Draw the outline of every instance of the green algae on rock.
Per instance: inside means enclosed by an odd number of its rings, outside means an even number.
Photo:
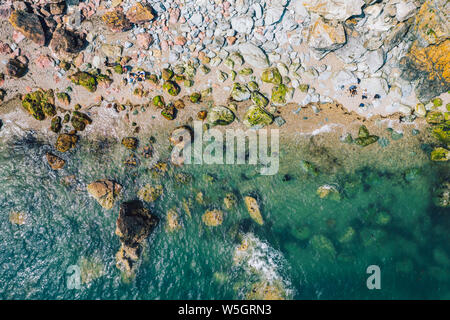
[[[55,147],[59,152],[66,152],[75,147],[75,146],[78,141],[78,136],[77,136],[73,134],[68,134],[64,133],[59,135],[56,142]]]
[[[93,122],[92,121],[89,116],[88,116],[85,114],[78,111],[74,111],[72,114],[71,121],[71,123],[73,127],[76,131],[83,131],[87,125],[91,124]]]
[[[57,116],[53,118],[52,117],[51,124],[51,131],[53,131],[55,133],[59,133],[62,127],[62,123],[61,125],[62,120],[61,117]]]
[[[251,99],[255,105],[264,108],[269,104],[269,100],[261,93],[258,91],[253,91],[251,94]]]
[[[208,121],[208,123],[214,126],[217,125],[225,126],[233,122],[235,118],[234,114],[231,110],[226,107],[222,106],[216,106],[218,107],[213,107],[208,113],[207,117]]]
[[[153,105],[158,108],[164,108],[165,106],[165,101],[163,96],[159,95],[155,96],[152,100]]]
[[[450,151],[445,148],[441,147],[436,147],[438,148],[433,149],[430,156],[432,161],[448,161],[450,158]]]
[[[374,143],[378,141],[379,137],[374,135],[370,135],[370,134],[366,126],[362,125],[359,129],[358,138],[355,139],[355,143],[360,146],[364,147]]]
[[[287,104],[287,95],[289,90],[287,86],[283,84],[280,84],[280,85],[273,87],[272,92],[271,101],[273,105],[278,106],[283,106]]]
[[[264,82],[269,83],[276,85],[278,85],[282,84],[282,77],[278,69],[279,68],[274,67],[264,70],[261,76],[261,80]]]
[[[52,117],[56,115],[56,110],[54,104],[54,97],[53,90],[44,91],[40,89],[36,91],[25,95],[22,100],[22,105],[35,119],[40,120],[44,120],[47,116]]]
[[[315,165],[308,161],[304,160],[300,160],[300,167],[304,172],[314,176],[316,176],[319,174],[319,170],[318,169]]]
[[[232,99],[239,102],[248,100],[249,99],[251,95],[249,89],[244,85],[239,84],[241,83],[234,83],[231,93],[231,97],[234,98]]]
[[[272,124],[274,120],[272,115],[266,111],[262,108],[256,105],[254,105],[249,108],[244,116],[244,120],[243,123],[248,127],[259,127],[259,128]]]
[[[177,96],[180,92],[181,90],[177,83],[173,81],[169,80],[163,84],[163,88],[169,95],[173,96]]]
[[[97,88],[97,81],[95,76],[87,72],[82,71],[78,71],[69,77],[69,78],[74,84],[82,86],[88,90],[90,92],[95,92]]]

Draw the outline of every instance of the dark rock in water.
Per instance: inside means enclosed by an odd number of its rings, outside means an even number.
[[[50,42],[50,47],[53,52],[57,55],[75,54],[79,52],[83,49],[84,45],[84,40],[77,34],[71,31],[67,30],[63,28],[57,28],[53,34],[52,40]]]
[[[50,167],[54,170],[59,170],[63,168],[65,164],[65,160],[62,159],[55,155],[51,153],[47,153],[46,156],[46,158]]]
[[[135,201],[123,202],[120,206],[119,216],[116,223],[116,229],[115,233],[119,236],[121,242],[126,245],[133,247],[140,244],[149,236],[151,231],[155,228],[158,223],[158,218],[150,213],[150,210],[143,207],[143,203],[138,200],[133,200]]]
[[[11,13],[9,20],[13,27],[18,31],[23,34],[23,35],[37,44],[41,46],[45,45],[45,35],[44,30],[42,24],[37,15],[23,11],[19,10],[15,10],[15,11]]]
[[[25,75],[27,71],[27,65],[16,58],[13,58],[8,61],[6,65],[6,74],[12,77],[19,78]]]
[[[55,147],[58,151],[62,152],[66,152],[75,147],[76,144],[79,138],[75,135],[69,134],[65,134],[65,133],[59,135],[56,142]]]

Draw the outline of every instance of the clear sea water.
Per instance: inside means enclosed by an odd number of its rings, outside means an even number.
[[[413,179],[405,179],[404,171],[361,167],[350,173],[338,172],[332,175],[323,172],[317,177],[307,175],[300,168],[301,155],[292,150],[282,151],[280,173],[274,176],[260,176],[254,166],[186,166],[182,168],[171,168],[163,179],[153,178],[144,160],[138,168],[127,168],[122,164],[126,154],[121,144],[93,144],[85,142],[63,157],[68,160],[65,169],[56,172],[50,169],[44,159],[51,146],[31,140],[0,146],[0,299],[244,299],[252,285],[261,281],[281,283],[288,299],[450,299],[450,212],[433,205],[432,194],[446,167],[425,162]],[[133,280],[125,282],[115,264],[115,255],[120,246],[115,230],[119,201],[112,210],[104,210],[86,193],[85,184],[104,178],[113,179],[124,186],[121,201],[136,199],[136,192],[146,184],[163,184],[164,196],[152,204],[145,204],[162,220],[148,240]],[[222,208],[223,198],[227,192],[234,192],[240,200],[236,209],[225,212],[223,225],[215,228],[206,227],[200,218],[208,208]],[[68,289],[66,272],[70,265],[82,266],[86,259],[100,271],[90,282],[82,284],[80,289]],[[264,226],[257,225],[248,214],[241,197],[249,193],[258,196],[264,221]],[[317,187],[334,182],[341,188],[343,196],[340,201],[319,198],[316,194]],[[379,265],[381,272],[381,290],[368,290],[366,268],[371,265]],[[165,215],[173,206],[179,211],[182,229],[173,233],[167,232]],[[253,248],[246,260],[236,265],[233,258],[243,238],[252,239]],[[26,223],[21,225],[12,224],[9,220],[10,211],[26,213]],[[178,171],[193,175],[192,184],[180,185],[173,177]],[[192,198],[193,205],[190,218],[180,206],[184,198]],[[328,246],[321,248],[313,245],[316,236],[326,237]],[[387,224],[380,224],[377,218],[380,211],[392,218]],[[75,183],[61,184],[61,177],[75,174]],[[206,205],[197,204],[194,197],[200,190],[204,195]],[[355,235],[347,243],[341,240],[351,226]],[[214,175],[215,182],[207,182],[203,174]]]

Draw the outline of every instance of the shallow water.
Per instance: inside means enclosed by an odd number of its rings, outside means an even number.
[[[433,205],[432,195],[445,167],[426,162],[412,179],[406,179],[404,170],[377,170],[366,167],[356,168],[353,173],[320,174],[316,178],[301,171],[299,161],[302,155],[290,149],[281,150],[280,173],[274,176],[261,176],[254,166],[187,166],[170,170],[164,177],[154,177],[148,169],[149,164],[145,160],[136,168],[126,168],[122,162],[127,155],[121,145],[105,143],[84,143],[63,157],[69,160],[63,170],[56,172],[50,169],[45,160],[45,154],[52,147],[32,140],[0,147],[0,299],[244,299],[255,282],[275,283],[281,286],[288,299],[385,299],[450,298],[450,213]],[[111,210],[104,210],[85,191],[85,184],[104,178],[112,179],[125,186],[120,200],[135,200],[137,191],[144,185],[161,183],[164,187],[164,196],[152,204],[146,204],[161,220],[145,247],[135,278],[127,283],[115,265],[115,255],[121,244],[114,233],[119,203]],[[200,217],[208,208],[223,208],[223,198],[227,192],[233,192],[240,198],[237,208],[225,212],[224,223],[218,228],[205,227]],[[101,270],[92,281],[82,284],[80,289],[68,289],[66,270],[72,265],[82,266],[86,259]],[[258,198],[265,223],[260,227],[249,216],[241,197],[250,193]],[[342,200],[320,199],[315,193],[319,186],[332,183],[338,185],[342,192]],[[173,234],[166,230],[165,214],[170,208],[177,208],[183,228]],[[366,268],[377,264],[381,270],[381,290],[368,290]],[[14,225],[9,220],[10,211],[26,213],[25,225]],[[193,175],[192,184],[182,184],[175,181],[174,176],[178,171]],[[249,240],[251,247],[240,259],[236,253],[243,239]],[[182,200],[191,198],[192,203],[191,218],[181,206]],[[200,191],[204,193],[205,206],[195,202],[195,195]],[[75,180],[67,184],[61,183],[61,177],[75,175]],[[392,219],[385,224],[378,218],[382,212]],[[211,174],[216,181],[208,182],[204,174]],[[350,229],[354,231],[354,237],[343,238]]]

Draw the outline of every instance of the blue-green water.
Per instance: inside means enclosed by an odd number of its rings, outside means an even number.
[[[123,166],[124,148],[118,144],[83,144],[63,157],[69,161],[61,172],[51,170],[45,160],[45,153],[53,148],[32,141],[0,147],[0,295],[3,299],[244,299],[256,283],[273,283],[282,288],[286,299],[385,299],[450,298],[450,212],[432,205],[432,192],[449,167],[424,162],[412,179],[405,179],[405,170],[383,169],[382,163],[375,169],[363,166],[351,171],[322,172],[316,178],[301,171],[299,161],[301,155],[291,150],[281,150],[280,173],[274,176],[260,176],[254,166],[186,166],[182,168],[170,168],[166,176],[154,177],[144,160],[137,169]],[[85,184],[103,178],[113,179],[123,186],[122,201],[135,199],[138,189],[147,184],[163,184],[164,196],[153,204],[145,204],[162,220],[148,240],[134,278],[127,283],[115,265],[115,255],[121,244],[114,233],[119,201],[112,210],[104,210],[86,191]],[[77,289],[67,288],[67,268],[72,265],[82,266],[85,260],[93,261],[100,271],[94,279]],[[223,209],[223,198],[227,192],[236,193],[239,201],[237,208],[225,212],[223,224],[215,229],[202,224],[201,216],[209,208]],[[260,227],[249,217],[241,196],[249,194],[257,195],[265,223]],[[320,199],[316,194],[317,187],[331,183],[338,184],[342,191],[342,200]],[[368,290],[366,268],[377,264],[381,270],[381,290]],[[166,230],[165,215],[170,208],[176,208],[180,214],[181,230],[171,233]],[[12,224],[8,218],[12,211],[26,213],[25,225]],[[179,171],[194,176],[190,184],[180,184],[173,178]],[[244,238],[251,246],[240,260],[236,253]],[[191,218],[182,207],[183,199],[192,199]],[[198,192],[203,192],[205,204],[196,203],[195,197]],[[76,177],[66,184],[60,180],[71,175]],[[208,182],[204,174],[211,174],[216,181]]]

